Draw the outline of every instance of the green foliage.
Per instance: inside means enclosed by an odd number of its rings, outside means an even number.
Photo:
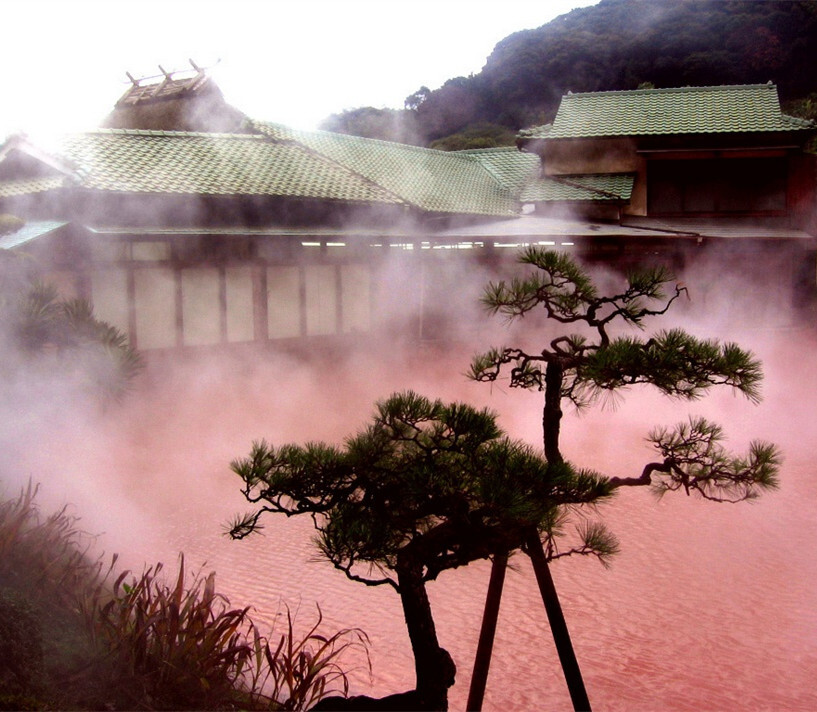
[[[371,667],[368,652],[368,638],[362,631],[355,629],[343,629],[328,637],[319,632],[323,614],[318,607],[318,616],[314,625],[304,634],[298,635],[295,630],[292,613],[287,609],[286,630],[279,634],[272,630],[271,638],[277,637],[277,644],[273,649],[269,639],[262,637],[254,629],[251,660],[243,672],[247,683],[246,702],[251,709],[292,710],[309,710],[320,700],[337,692],[346,697],[349,692],[349,678],[339,662],[340,657],[354,648],[364,652],[370,673]]]
[[[14,232],[21,228],[24,224],[23,220],[15,216],[6,214],[0,214],[0,236]]]
[[[762,369],[756,358],[735,344],[695,338],[679,329],[662,331],[648,339],[631,336],[610,337],[609,330],[618,322],[640,328],[647,317],[662,315],[685,289],[677,283],[667,299],[666,288],[674,279],[664,268],[650,268],[629,273],[626,288],[619,293],[600,296],[589,275],[565,254],[530,246],[520,255],[519,262],[537,269],[525,278],[515,278],[510,282],[489,283],[484,291],[483,305],[489,312],[501,314],[510,320],[518,319],[534,309],[542,308],[549,319],[564,324],[584,324],[596,332],[597,340],[592,342],[584,335],[568,334],[553,340],[548,351],[529,354],[513,348],[493,349],[473,357],[469,376],[478,381],[495,381],[504,366],[512,365],[509,375],[511,387],[545,389],[545,364],[558,361],[563,369],[562,395],[581,407],[591,403],[602,393],[637,384],[650,384],[669,395],[694,399],[715,384],[733,386],[754,402],[758,400]]]
[[[625,289],[609,296],[599,294],[589,275],[565,254],[533,247],[520,254],[519,263],[536,268],[529,276],[486,286],[482,303],[489,312],[503,314],[510,320],[519,319],[536,308],[543,308],[548,318],[560,324],[581,325],[593,336],[565,334],[552,339],[546,348],[533,352],[507,347],[491,349],[473,358],[469,375],[473,380],[493,382],[506,372],[512,387],[543,390],[546,395],[543,417],[545,451],[552,461],[559,461],[559,422],[563,414],[558,403],[566,398],[579,408],[589,405],[601,396],[638,384],[652,385],[665,395],[692,400],[716,386],[730,386],[755,403],[760,400],[761,365],[754,355],[735,344],[697,338],[680,329],[661,330],[651,337],[611,334],[613,328],[632,327],[643,329],[645,319],[665,313],[685,289],[677,283],[671,291],[672,274],[658,267],[629,273]],[[781,455],[773,445],[753,442],[747,457],[731,456],[719,446],[721,429],[700,419],[671,431],[657,430],[650,436],[665,461],[649,465],[640,478],[611,478],[611,486],[652,484],[651,474],[659,473],[661,491],[684,489],[715,501],[737,501],[754,498],[761,490],[774,488]]]
[[[69,605],[77,591],[89,580],[95,579],[99,569],[97,563],[86,556],[87,544],[74,516],[69,515],[67,506],[43,518],[35,503],[38,488],[30,483],[15,498],[0,500],[0,585],[20,591],[36,591],[53,604]]]
[[[316,544],[325,558],[352,580],[371,586],[390,585],[399,593],[415,659],[417,708],[447,709],[447,690],[454,682],[456,667],[448,653],[439,646],[425,585],[441,573],[482,559],[505,555],[529,545],[531,538],[544,537],[552,556],[591,555],[606,560],[616,549],[615,539],[600,526],[580,530],[580,541],[558,550],[560,512],[595,504],[611,494],[609,481],[593,472],[576,470],[566,462],[548,463],[525,444],[508,439],[497,425],[494,413],[462,403],[443,403],[406,390],[377,403],[371,424],[347,440],[343,448],[315,443],[275,447],[263,441],[254,443],[249,457],[232,462],[232,469],[244,482],[242,493],[257,509],[235,519],[228,533],[238,540],[260,529],[260,518],[269,513],[310,515],[317,533]]]
[[[759,491],[774,489],[778,486],[778,471],[782,458],[777,448],[770,444],[757,441],[751,442],[747,457],[737,457],[728,453],[720,444],[723,438],[722,427],[701,418],[690,418],[688,422],[681,423],[673,429],[657,428],[650,433],[649,439],[664,459],[665,474],[655,486],[657,494],[683,489],[687,493],[696,492],[703,498],[720,502],[734,502],[753,499],[759,496]]]
[[[450,79],[440,88],[430,91],[425,86],[407,98],[405,105],[417,118],[417,133],[426,143],[462,132],[466,127],[483,122],[505,126],[512,131],[552,121],[561,97],[568,92],[627,90],[645,86],[666,87],[776,82],[783,100],[800,100],[817,91],[817,78],[804,68],[810,67],[817,52],[817,17],[812,0],[792,0],[785,2],[758,2],[754,0],[699,0],[669,3],[664,0],[604,0],[592,6],[574,10],[540,27],[510,34],[495,46],[480,74]]]
[[[715,385],[727,385],[736,388],[752,401],[759,402],[759,385],[763,375],[760,363],[750,354],[735,344],[695,338],[679,329],[658,332],[655,336],[645,341],[630,337],[623,337],[612,340],[603,348],[589,351],[576,370],[576,378],[568,387],[570,394],[580,400],[592,400],[600,391],[610,391],[626,386],[641,383],[651,384],[667,395],[691,399],[699,398],[704,391]]]
[[[0,500],[0,709],[236,709],[307,710],[324,695],[348,692],[348,680],[339,660],[352,646],[367,651],[365,634],[356,630],[342,630],[328,637],[319,632],[321,614],[305,635],[297,635],[289,611],[287,630],[275,634],[275,649],[249,617],[249,608],[231,609],[227,599],[215,591],[215,574],[186,579],[183,557],[172,585],[160,578],[161,564],[147,569],[139,578],[123,572],[109,585],[117,560],[114,555],[108,568],[88,554],[88,541],[65,509],[43,518],[36,505],[37,486],[28,485],[16,498]]]
[[[495,422],[495,414],[460,403],[447,404],[407,391],[378,402],[372,424],[348,440],[344,449],[314,443],[273,447],[265,442],[255,443],[248,458],[234,461],[231,468],[244,480],[243,494],[251,502],[263,504],[259,509],[236,519],[229,530],[232,537],[241,538],[258,529],[263,513],[312,514],[318,534],[318,546],[325,557],[352,579],[372,584],[395,583],[387,572],[396,570],[406,552],[421,552],[425,581],[435,579],[442,571],[521,546],[525,530],[534,527],[547,536],[554,509],[564,505],[579,505],[597,501],[610,494],[604,480],[593,473],[576,471],[567,463],[548,464],[529,447],[506,438]]]
[[[33,699],[29,694],[33,691],[38,692],[43,674],[43,646],[37,618],[32,606],[13,590],[0,588],[0,709],[12,709],[12,704],[29,707],[25,702],[26,698]]]
[[[172,586],[159,576],[162,564],[147,569],[137,578],[124,571],[118,576],[110,590],[101,582],[85,601],[84,609],[100,661],[97,673],[107,678],[109,690],[115,690],[117,707],[162,709],[234,709],[307,710],[325,695],[348,692],[348,677],[338,661],[349,648],[359,647],[368,655],[366,636],[361,631],[345,628],[328,637],[319,632],[322,618],[319,608],[317,621],[303,636],[296,633],[291,613],[287,609],[287,630],[279,634],[272,632],[278,642],[274,649],[249,616],[249,607],[231,609],[228,599],[215,591],[215,573],[186,579],[183,555]]]
[[[415,92],[404,99],[404,108],[410,111],[416,111],[419,107],[427,98],[432,91],[424,85]]]
[[[817,91],[813,91],[804,97],[785,102],[781,106],[783,113],[811,121],[817,123]],[[817,152],[817,137],[813,137],[807,144],[805,150],[813,154]]]
[[[500,146],[516,146],[516,133],[504,126],[484,122],[467,126],[457,133],[432,141],[430,147],[434,149],[449,151],[468,150],[499,147]]]
[[[141,356],[130,345],[126,336],[115,327],[96,318],[89,302],[81,299],[62,299],[55,287],[40,280],[36,265],[28,258],[3,251],[0,255],[0,339],[6,348],[5,357],[0,365],[0,378],[12,379],[18,371],[31,372],[39,365],[53,375],[57,373],[77,384],[81,389],[108,399],[121,399],[143,366]]]
[[[227,600],[215,593],[215,577],[213,573],[202,579],[196,576],[190,586],[186,587],[184,561],[182,556],[176,581],[172,587],[157,577],[162,568],[160,564],[127,583],[128,572],[121,573],[114,582],[110,594],[101,582],[92,596],[89,621],[96,642],[110,672],[112,688],[128,707],[140,707],[146,703],[172,709],[212,709],[230,699],[241,672],[252,652],[242,633],[247,623],[247,609],[228,609]]]
[[[783,103],[782,108],[783,112],[793,116],[817,122],[817,90],[800,99],[788,101]]]
[[[540,271],[531,273],[524,279],[515,278],[510,282],[488,283],[482,301],[483,306],[491,313],[504,315],[509,321],[518,318],[539,305],[543,305],[551,318],[564,323],[581,320],[589,306],[595,304],[596,290],[588,275],[565,254],[530,246],[521,251],[518,262],[536,267]]]
[[[320,123],[320,128],[327,131],[413,145],[423,145],[424,140],[418,131],[416,113],[412,111],[370,107],[361,107],[347,110],[337,114],[333,114]]]
[[[28,676],[18,666],[13,700],[0,701],[8,709],[75,708],[93,692],[85,674],[91,650],[82,619],[77,614],[77,602],[98,579],[100,563],[87,555],[88,540],[78,527],[77,520],[64,508],[47,516],[41,515],[36,503],[37,487],[30,483],[17,497],[0,499],[0,585],[6,597],[18,600],[28,613],[21,619],[27,642],[41,641],[41,650],[31,647],[26,658],[36,656],[39,666],[27,663],[24,669],[33,671]]]

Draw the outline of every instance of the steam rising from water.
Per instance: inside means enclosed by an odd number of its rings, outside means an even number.
[[[622,551],[609,571],[588,560],[559,562],[552,568],[591,700],[604,710],[811,710],[817,702],[812,680],[817,666],[817,566],[812,551],[817,532],[813,455],[817,367],[811,357],[817,344],[814,333],[790,328],[748,328],[726,333],[726,305],[736,313],[733,289],[723,302],[712,287],[703,299],[693,285],[693,300],[678,310],[681,325],[698,334],[734,339],[763,358],[766,376],[763,402],[757,407],[723,390],[689,406],[634,389],[614,408],[567,415],[563,425],[564,456],[576,463],[620,476],[637,474],[652,455],[642,439],[651,426],[672,424],[695,412],[720,421],[737,451],[757,437],[777,442],[785,454],[781,489],[753,504],[717,505],[676,494],[657,502],[646,490],[622,492],[600,511],[622,542]],[[374,400],[409,387],[427,395],[491,406],[511,435],[539,444],[541,395],[470,383],[461,376],[473,350],[515,339],[480,333],[473,348],[367,346],[348,354],[204,356],[151,365],[138,391],[122,407],[99,414],[70,401],[71,423],[56,431],[52,421],[38,428],[38,411],[3,413],[3,482],[11,492],[29,477],[43,484],[44,506],[73,502],[87,530],[102,533],[99,546],[124,553],[126,564],[136,569],[160,559],[171,563],[182,549],[190,563],[217,570],[219,586],[236,604],[255,604],[258,618],[272,622],[285,604],[298,608],[306,625],[319,602],[329,629],[358,625],[371,636],[374,680],[357,673],[354,693],[385,694],[412,687],[412,659],[397,596],[391,590],[362,588],[314,557],[309,521],[267,521],[266,536],[234,543],[221,536],[226,520],[245,507],[228,461],[248,452],[251,441],[264,436],[277,444],[310,440],[340,441],[368,421]],[[524,556],[515,557],[506,585],[485,709],[566,710],[569,701],[531,569]],[[442,575],[430,588],[441,644],[451,652],[460,669],[450,708],[463,710],[490,567],[482,563]],[[744,287],[741,307],[763,313],[770,297],[758,306],[749,305]]]

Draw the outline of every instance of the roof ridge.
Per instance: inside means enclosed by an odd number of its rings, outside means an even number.
[[[764,84],[713,84],[705,86],[695,86],[689,85],[681,87],[658,87],[643,89],[612,89],[605,91],[570,92],[562,95],[562,99],[575,96],[603,96],[627,94],[676,94],[709,91],[727,91],[741,89],[762,89],[777,90],[777,85],[770,82]]]
[[[323,153],[294,137],[288,142],[296,144],[321,160],[332,164],[351,174],[356,176],[368,184],[390,195],[399,203],[422,209],[421,207],[399,195],[393,191],[350,167],[344,163]],[[288,127],[282,124],[272,124],[281,127],[294,135],[299,133],[299,130]],[[263,135],[259,137],[266,140],[277,140],[273,137]],[[269,123],[252,120],[250,125],[262,124]],[[332,132],[321,132],[323,133],[332,134]],[[300,133],[309,133],[301,131]]]
[[[263,140],[269,138],[258,134],[234,132],[230,133],[226,132],[213,132],[170,130],[148,129],[106,128],[98,128],[69,134],[66,136],[75,135],[132,135],[176,137],[200,137],[233,138]]]
[[[272,122],[255,120],[251,120],[251,125],[259,125],[264,126],[279,127],[284,129],[293,135],[300,134],[306,134],[318,136],[324,136],[339,139],[342,141],[353,141],[397,147],[401,149],[414,151],[420,153],[425,153],[437,155],[454,156],[458,154],[464,153],[464,151],[449,151],[382,139],[358,136],[353,134],[348,134],[319,129],[296,129],[277,122]]]
[[[796,125],[804,127],[810,127],[812,128],[817,127],[817,122],[813,120],[795,116],[787,114],[781,112],[781,118],[784,122],[787,121],[791,122]]]
[[[447,151],[380,139],[376,139],[323,130],[307,130],[297,129],[275,122],[251,120],[251,126],[256,127],[264,133],[264,127],[283,132],[287,138],[269,137],[275,140],[293,142],[317,156],[334,164],[392,196],[402,204],[425,212],[426,208],[415,200],[394,190],[357,169],[353,164],[328,155],[317,146],[310,145],[310,140],[319,141],[323,138],[338,141],[342,144],[377,146],[389,149],[407,150],[418,155],[433,156],[454,162],[472,165],[485,172],[497,189],[509,199],[513,200],[513,193],[500,177],[486,166],[484,162],[474,155],[462,155],[463,152]]]
[[[771,82],[766,83],[754,84],[720,85],[692,86],[652,88],[621,90],[611,90],[592,92],[569,92],[563,95],[562,99],[573,97],[596,96],[631,94],[680,93],[687,93],[707,91],[723,91],[732,90],[751,89],[755,90],[765,88],[771,90],[777,90],[777,85]]]
[[[465,149],[461,149],[447,153],[464,154],[473,154],[504,151],[507,152],[512,150],[516,151],[520,150],[515,146],[496,146],[492,147],[488,147]]]

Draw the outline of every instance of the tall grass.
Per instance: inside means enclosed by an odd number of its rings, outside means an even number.
[[[322,613],[319,606],[317,620],[307,633],[299,636],[295,633],[292,612],[287,608],[285,632],[276,635],[274,630],[269,636],[278,643],[272,648],[270,640],[259,635],[256,627],[253,632],[252,655],[244,672],[249,706],[254,709],[289,710],[308,710],[324,697],[335,694],[349,695],[349,679],[339,660],[351,647],[364,651],[367,666],[371,673],[371,664],[368,654],[368,639],[364,632],[357,629],[343,629],[328,637],[318,632],[322,622]]]
[[[350,648],[363,648],[368,661],[367,639],[362,631],[345,629],[327,637],[319,632],[323,614],[304,635],[296,634],[292,615],[287,611],[287,629],[264,636],[249,615],[250,607],[234,608],[215,588],[215,573],[187,575],[183,554],[177,570],[168,583],[161,562],[144,570],[141,575],[116,571],[116,555],[106,564],[90,555],[90,539],[78,528],[76,519],[64,509],[44,518],[36,507],[37,487],[29,484],[16,499],[0,500],[0,634],[7,633],[0,647],[0,709],[231,709],[306,710],[328,694],[349,694],[349,681],[340,660]]]

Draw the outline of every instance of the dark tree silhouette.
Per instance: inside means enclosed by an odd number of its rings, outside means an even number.
[[[372,423],[340,447],[317,443],[273,447],[264,442],[254,444],[249,457],[232,462],[232,469],[244,480],[243,495],[259,508],[233,522],[229,535],[239,539],[261,528],[260,518],[267,513],[311,516],[318,533],[318,546],[325,557],[352,580],[371,586],[390,585],[399,594],[415,660],[416,689],[399,697],[410,709],[447,709],[447,689],[454,683],[455,665],[438,641],[426,586],[444,571],[527,546],[532,531],[538,545],[541,536],[549,541],[558,532],[562,510],[605,499],[612,489],[606,480],[589,471],[577,470],[563,462],[547,463],[529,447],[504,437],[492,413],[459,403],[444,404],[407,391],[379,402]],[[585,525],[579,544],[562,552],[607,557],[616,550],[615,541],[598,525]]]
[[[617,294],[601,295],[587,272],[563,253],[531,247],[523,251],[518,261],[535,269],[527,277],[488,284],[482,301],[488,311],[513,321],[541,308],[549,320],[583,332],[556,336],[540,352],[506,347],[493,349],[472,359],[470,377],[478,381],[493,382],[506,373],[511,386],[545,392],[542,416],[544,456],[550,465],[565,463],[560,448],[560,429],[564,400],[582,409],[603,396],[641,383],[653,386],[666,395],[692,401],[714,386],[729,386],[744,394],[751,402],[758,402],[762,370],[758,359],[735,344],[699,339],[679,329],[661,331],[647,339],[617,332],[623,327],[643,328],[644,320],[664,314],[685,291],[664,268],[649,268],[629,274],[625,288]],[[609,488],[653,485],[660,493],[679,490],[718,502],[736,502],[757,497],[760,491],[776,487],[781,455],[773,444],[753,441],[746,456],[733,456],[722,447],[722,428],[702,418],[692,418],[671,429],[658,427],[648,436],[660,458],[646,465],[638,476],[607,478]],[[590,707],[561,615],[557,609],[554,633],[576,710]],[[543,596],[559,609],[554,588],[547,596],[543,587]],[[546,561],[540,561],[537,572],[549,579]],[[548,560],[559,555],[548,543]],[[538,553],[535,546],[528,546],[529,554]]]

